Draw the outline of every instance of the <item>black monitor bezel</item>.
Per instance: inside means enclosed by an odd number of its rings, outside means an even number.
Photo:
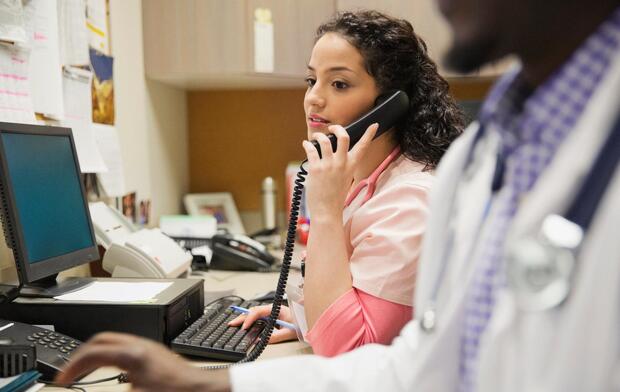
[[[0,134],[12,133],[38,135],[60,136],[69,137],[76,172],[82,195],[83,207],[86,214],[92,246],[31,264],[27,258],[28,254],[23,238],[20,219],[17,213],[17,207],[9,173],[2,136],[0,139],[0,181],[4,195],[4,206],[2,206],[4,218],[4,228],[10,248],[12,248],[19,279],[21,284],[32,283],[52,276],[67,269],[82,265],[99,259],[99,254],[89,210],[84,185],[81,179],[81,172],[74,140],[71,129],[63,127],[0,122]]]

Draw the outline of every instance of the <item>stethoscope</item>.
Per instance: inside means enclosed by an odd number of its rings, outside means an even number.
[[[620,156],[620,116],[607,138],[571,204],[564,214],[550,214],[543,219],[537,232],[531,235],[527,235],[509,244],[506,250],[506,270],[508,284],[515,296],[517,305],[525,311],[545,311],[561,305],[569,296],[577,263],[577,256],[593,217],[609,183],[614,175]],[[437,323],[436,304],[440,288],[445,280],[445,274],[452,255],[454,234],[451,228],[445,250],[441,258],[440,269],[431,291],[430,299],[419,320],[421,330],[430,334],[436,327]],[[467,260],[471,260],[473,250],[478,242],[481,229],[488,216],[492,201],[493,193],[500,188],[504,169],[504,160],[500,153],[497,157],[492,184],[492,190],[477,228],[475,237],[467,253]],[[464,171],[471,165],[475,148],[485,131],[480,128],[472,144]],[[456,189],[452,196],[450,207],[450,217],[455,210]]]

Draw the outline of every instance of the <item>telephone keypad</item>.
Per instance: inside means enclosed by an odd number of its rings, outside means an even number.
[[[80,345],[74,340],[68,339],[67,337],[51,331],[40,331],[32,334],[26,337],[27,340],[32,342],[43,347],[56,350],[64,354],[68,354],[74,351]]]

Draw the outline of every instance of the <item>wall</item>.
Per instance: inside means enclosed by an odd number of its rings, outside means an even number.
[[[128,191],[136,191],[138,200],[148,198],[152,200],[152,225],[157,225],[160,214],[173,214],[181,212],[181,198],[188,190],[187,128],[186,91],[146,80],[144,75],[141,1],[110,0],[110,22],[112,51],[115,59],[114,75],[116,126],[119,136],[125,175],[125,180]],[[0,282],[12,282],[16,280],[15,269],[11,253],[0,239]],[[87,268],[81,267],[66,272],[72,275],[84,275],[88,273]]]
[[[181,198],[188,188],[186,92],[182,90],[146,80],[144,74],[143,57],[142,14],[141,1],[110,0],[110,25],[112,37],[112,49],[115,59],[115,71],[116,125],[119,135],[124,166],[126,184],[129,191],[136,191],[138,200],[148,198],[152,200],[152,218],[151,225],[157,225],[160,214],[172,214],[181,212]]]
[[[241,213],[260,209],[261,182],[264,177],[271,176],[277,181],[278,191],[278,206],[284,210],[284,175],[287,162],[304,159],[304,155],[301,143],[306,137],[306,128],[302,103],[305,90],[301,88],[288,90],[241,90],[219,91],[193,91],[188,94],[190,180],[190,192],[208,192],[231,191]]]

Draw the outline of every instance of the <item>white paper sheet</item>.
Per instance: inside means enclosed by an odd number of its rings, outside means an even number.
[[[273,24],[270,10],[265,8],[258,8],[255,10],[254,31],[254,71],[259,72],[272,73],[274,70],[274,26]]]
[[[111,55],[107,17],[107,11],[106,0],[86,0],[87,17],[86,20],[88,30],[89,42],[91,47],[104,54],[109,56]]]
[[[58,16],[60,47],[60,57],[62,65],[89,65],[88,39],[88,33],[86,22],[86,5],[85,0],[63,0],[58,2]]]
[[[24,123],[35,123],[36,121],[33,108],[29,75],[29,52],[27,49],[13,45],[4,45],[0,44],[0,121]]]
[[[95,301],[118,302],[131,302],[148,301],[153,299],[160,293],[172,285],[172,282],[101,282],[97,281],[80,290],[59,296],[53,298],[58,300],[71,301]]]
[[[92,72],[74,68],[66,67],[63,72],[63,95],[65,103],[65,116],[61,124],[72,129],[74,139],[77,151],[80,168],[83,173],[103,172],[108,170],[100,153],[97,146],[92,126],[92,120],[91,116],[92,110],[91,90]]]
[[[24,20],[31,53],[29,74],[31,79],[32,96],[34,111],[54,119],[61,119],[63,115],[62,70],[60,59],[57,6],[56,1],[46,0],[29,0],[24,3]]]
[[[0,40],[10,42],[25,43],[27,39],[23,21],[23,15],[22,0],[0,0]]]
[[[98,179],[106,195],[110,197],[121,197],[127,193],[125,182],[123,164],[117,130],[112,126],[94,123],[93,130],[97,146],[108,169],[107,172],[97,174]]]

